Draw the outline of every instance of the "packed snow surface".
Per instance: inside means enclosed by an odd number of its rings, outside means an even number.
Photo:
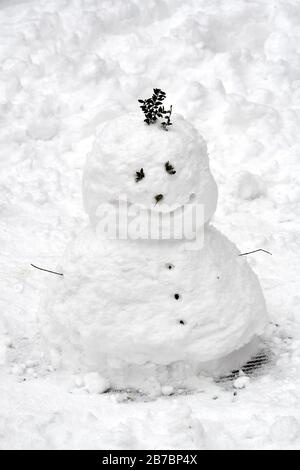
[[[299,231],[299,153],[300,45],[299,37],[300,3],[292,0],[179,1],[169,0],[139,2],[131,0],[100,1],[0,1],[0,123],[1,267],[0,376],[0,444],[0,448],[205,448],[300,448],[300,420]],[[148,97],[155,86],[163,89],[174,109],[196,128],[207,142],[211,168],[219,187],[219,203],[212,222],[245,252],[259,248],[267,249],[273,256],[260,252],[247,257],[260,279],[270,319],[265,341],[273,355],[271,363],[259,376],[246,379],[242,375],[228,385],[203,378],[197,392],[189,395],[174,394],[171,386],[163,387],[164,396],[150,402],[129,393],[109,392],[107,381],[95,371],[74,376],[53,371],[43,355],[37,315],[44,286],[53,281],[53,275],[32,269],[30,263],[54,270],[67,243],[89,223],[82,204],[81,187],[83,169],[97,127],[120,115],[138,111],[136,99]]]

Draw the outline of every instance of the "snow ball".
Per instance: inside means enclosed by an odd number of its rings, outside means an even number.
[[[99,205],[105,202],[113,203],[122,199],[147,209],[162,211],[170,211],[189,203],[191,197],[197,202],[204,205],[205,221],[212,217],[216,207],[217,197],[217,187],[209,169],[206,142],[192,125],[179,115],[172,115],[173,126],[166,132],[158,123],[150,125],[145,124],[142,112],[126,114],[104,123],[98,130],[92,150],[88,157],[83,176],[83,197],[85,207],[93,222]],[[168,174],[165,165],[168,161],[176,170],[176,174]],[[136,174],[143,169],[144,177],[136,182]],[[155,195],[164,195],[158,205],[155,199]]]
[[[246,388],[250,381],[249,377],[245,376],[239,376],[233,383],[233,385],[235,389],[241,389]]]
[[[108,381],[104,378],[100,376],[97,372],[90,372],[90,373],[84,375],[84,381],[85,389],[90,393],[99,393],[99,394],[103,393],[109,389],[110,385]]]
[[[262,333],[266,323],[266,313],[263,295],[256,277],[246,262],[241,263],[237,248],[213,227],[206,227],[203,249],[198,251],[185,250],[184,244],[158,244],[146,243],[142,245],[128,241],[109,240],[100,244],[93,228],[88,227],[69,246],[64,258],[64,279],[53,275],[53,285],[45,300],[45,316],[43,332],[56,365],[59,361],[53,351],[59,354],[62,365],[76,372],[80,366],[83,373],[92,372],[83,379],[87,390],[94,388],[100,392],[110,387],[116,389],[137,389],[160,395],[162,385],[198,388],[190,379],[194,374],[191,364],[211,362],[226,356],[248,344],[254,336]],[[225,362],[237,367],[234,353]],[[96,372],[109,379],[109,384],[103,384]],[[165,266],[165,262],[172,262],[176,269],[169,271]],[[182,296],[181,302],[173,297],[177,289]],[[221,280],[215,279],[217,272]],[[172,366],[168,373],[167,366]],[[181,319],[186,325],[180,324]]]
[[[300,424],[294,416],[277,416],[271,426],[270,429],[269,435],[272,441],[276,441],[293,442],[295,439],[300,437]]]
[[[253,200],[265,195],[266,193],[266,187],[265,183],[260,176],[253,174],[249,172],[243,172],[239,177],[238,181],[237,190],[237,196],[242,199],[247,200]]]

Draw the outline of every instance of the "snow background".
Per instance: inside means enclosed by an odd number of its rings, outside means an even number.
[[[230,0],[146,0],[80,0],[2,1],[0,5],[0,209],[1,264],[0,371],[0,448],[95,448],[99,449],[180,448],[252,449],[300,448],[300,328],[298,316],[299,292],[299,242],[300,64],[300,2],[296,0]],[[69,239],[86,225],[87,219],[82,206],[81,185],[82,171],[97,125],[126,111],[137,111],[137,98],[150,96],[153,86],[167,91],[168,102],[194,124],[207,141],[212,170],[219,187],[219,204],[212,222],[244,251],[262,248],[272,251],[273,257],[261,252],[250,256],[249,261],[261,280],[270,316],[270,325],[266,340],[273,352],[273,361],[263,375],[241,384],[246,386],[235,393],[232,385],[217,384],[206,378],[198,394],[146,401],[141,397],[115,393],[97,394],[91,377],[83,387],[80,379],[52,371],[42,356],[37,317],[40,299],[49,274],[32,269],[30,263],[54,269]]]

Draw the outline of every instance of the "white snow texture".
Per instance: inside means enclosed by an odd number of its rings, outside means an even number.
[[[300,4],[298,0],[79,0],[1,0],[0,5],[0,266],[1,285],[0,304],[0,449],[210,449],[300,449],[300,326],[299,317],[300,215],[299,211],[300,99]],[[158,302],[172,309],[167,337],[174,336],[183,346],[177,350],[157,335],[161,345],[177,358],[189,349],[188,338],[196,330],[193,309],[184,309],[200,297],[200,306],[212,301],[207,292],[194,294],[186,286],[207,285],[224,290],[227,282],[235,282],[236,299],[241,298],[241,280],[233,280],[234,269],[248,280],[243,284],[258,292],[257,282],[247,267],[246,260],[259,278],[270,319],[262,341],[272,354],[270,363],[254,377],[240,373],[233,382],[220,383],[202,374],[195,382],[179,361],[164,374],[165,365],[136,365],[140,370],[117,377],[119,382],[141,384],[158,397],[154,399],[128,391],[110,391],[112,378],[83,365],[90,351],[82,349],[71,359],[72,344],[85,344],[86,328],[76,336],[71,323],[64,357],[72,363],[63,369],[53,369],[44,353],[38,318],[46,291],[59,284],[52,303],[61,298],[78,298],[77,319],[84,315],[76,288],[80,275],[75,253],[92,266],[82,294],[100,303],[98,284],[91,274],[101,275],[93,229],[94,204],[103,196],[113,198],[121,190],[148,207],[157,188],[175,206],[188,199],[191,191],[213,203],[205,215],[217,229],[207,228],[209,247],[218,246],[216,253],[207,251],[204,260],[189,259],[189,265],[211,265],[206,279],[201,271],[190,281],[185,257],[193,256],[170,248],[163,253],[158,249],[154,258],[145,250],[145,258],[136,260],[141,266],[140,277],[149,285],[161,281],[155,288]],[[92,173],[83,205],[82,182],[86,157],[92,149],[96,131],[128,114],[143,117],[136,99],[149,97],[155,86],[167,92],[166,106],[173,105],[174,123],[182,123],[189,135],[194,127],[206,142],[211,170],[220,192],[216,212],[212,197],[195,174],[204,172],[215,197],[214,186],[206,169],[205,144],[201,139],[197,141],[199,160],[190,167],[181,160],[189,155],[186,148],[180,156],[172,142],[165,145],[166,157],[158,152],[146,159],[144,146],[136,168],[135,155],[126,151],[126,178],[123,165],[109,172],[117,157],[100,164],[106,146],[96,139],[99,152],[90,157],[105,186],[94,186]],[[106,300],[115,297],[114,312],[121,314],[116,305],[134,298],[144,317],[156,301],[151,289],[128,289],[122,300],[120,283],[131,283],[127,273],[121,280],[116,274],[117,286],[108,294],[108,278],[102,282]],[[230,336],[242,343],[252,329],[251,323],[228,322],[221,312]],[[54,271],[68,243],[73,250],[62,260],[67,279],[31,268],[31,263]],[[115,260],[103,257],[110,268],[117,269],[120,243],[106,243],[108,251],[116,250]],[[274,256],[261,252],[243,257],[219,232],[223,233],[245,253],[262,247]],[[53,305],[54,318],[49,327],[58,329],[57,316],[61,308],[71,321],[71,313],[64,305]],[[164,163],[169,159],[176,167],[176,176],[164,173]],[[214,337],[222,331],[214,316],[200,331],[216,326]],[[145,165],[145,179],[134,185],[134,173]],[[152,351],[156,330],[147,330],[145,337]],[[232,319],[237,315],[235,297],[219,300],[232,303]],[[178,377],[194,392],[187,394],[179,388]],[[158,331],[164,332],[167,324],[164,309]],[[141,145],[135,131],[128,138],[132,145]],[[88,260],[87,239],[91,239],[90,254],[96,252],[96,259]],[[66,322],[58,333],[58,343],[66,331]],[[110,366],[124,372],[123,365],[116,361]],[[83,372],[70,373],[79,361]],[[171,261],[176,268],[168,271],[163,264]],[[183,295],[177,302],[172,297],[175,291]],[[148,139],[156,129],[146,127]],[[94,347],[96,363],[102,353]],[[103,133],[108,140],[113,127]],[[159,135],[170,140],[170,131]],[[138,345],[140,359],[146,352]],[[146,319],[152,328],[155,317]],[[131,332],[127,328],[125,338],[128,342]],[[132,355],[133,343],[127,351]]]

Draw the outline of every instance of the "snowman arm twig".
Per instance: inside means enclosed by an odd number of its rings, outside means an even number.
[[[270,255],[271,255],[273,254],[268,251],[263,249],[258,249],[256,250],[244,253],[241,253],[237,256],[242,256],[250,254],[261,251],[266,253]]]
[[[33,264],[31,264],[31,266],[39,270],[40,270],[54,274],[58,275],[63,276],[63,273],[59,273],[54,271],[48,270],[37,266]]]

